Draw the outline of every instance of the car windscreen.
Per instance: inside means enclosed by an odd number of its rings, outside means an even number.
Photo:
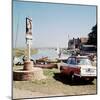
[[[89,59],[85,58],[78,58],[77,61],[77,65],[91,65],[91,61]]]
[[[77,65],[92,65],[90,60],[87,58],[79,58],[71,57],[73,58],[69,58],[66,63],[68,64]]]
[[[67,64],[69,64],[76,65],[77,63],[76,58],[72,57],[74,58],[70,58],[67,60]]]

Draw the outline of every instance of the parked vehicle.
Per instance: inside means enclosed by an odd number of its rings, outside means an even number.
[[[94,45],[81,45],[80,50],[80,55],[87,55],[92,61],[95,55],[96,57],[96,46]]]
[[[65,63],[62,63],[61,67],[60,65],[60,72],[64,74],[69,76],[72,81],[75,77],[86,79],[84,80],[91,82],[95,79],[93,78],[96,78],[96,67],[92,66],[91,62],[87,56],[73,56],[69,57]]]

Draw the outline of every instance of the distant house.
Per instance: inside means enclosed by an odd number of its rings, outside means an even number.
[[[74,48],[74,44],[73,40],[69,40],[68,43],[68,49],[70,49]]]
[[[76,38],[74,38],[68,41],[68,49],[79,49],[80,47],[80,45],[85,44],[87,43],[88,39],[89,38],[83,37],[79,38],[74,39]]]
[[[88,38],[84,37],[81,37],[80,40],[81,44],[86,44],[88,42]]]
[[[69,40],[68,45],[68,49],[75,49],[79,48],[80,43],[80,39],[78,37],[77,39],[73,38],[74,39]]]

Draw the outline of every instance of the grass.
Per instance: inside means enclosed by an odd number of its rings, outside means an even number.
[[[55,69],[44,69],[44,75],[49,77],[53,77],[54,75],[54,73],[60,72],[58,70],[54,68]]]

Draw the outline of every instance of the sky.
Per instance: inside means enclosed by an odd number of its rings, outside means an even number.
[[[73,38],[87,37],[88,35],[88,33],[90,33],[92,28],[96,23],[96,6],[82,5],[61,4],[53,3],[49,3],[33,2],[18,1],[13,0],[13,47],[24,47],[26,46],[25,41],[25,31],[26,31],[25,27],[26,27],[25,21],[26,19],[24,18],[28,17],[32,18],[32,37],[33,35],[32,46],[33,48],[40,47],[63,47],[67,48],[68,44],[68,40]]]

